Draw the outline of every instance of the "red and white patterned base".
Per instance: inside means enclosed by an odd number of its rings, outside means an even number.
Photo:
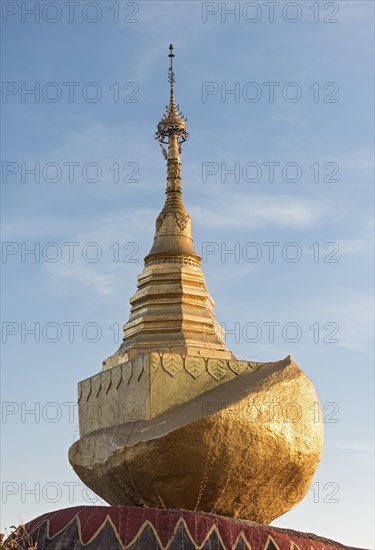
[[[37,542],[37,550],[136,550],[195,550],[325,550],[343,548],[350,548],[335,542],[311,534],[265,526],[247,521],[208,514],[188,511],[120,506],[87,506],[69,508],[45,514],[27,523],[25,532],[18,532],[18,548],[26,549]],[[4,547],[11,548],[10,538]]]

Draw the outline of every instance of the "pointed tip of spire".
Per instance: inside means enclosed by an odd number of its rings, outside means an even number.
[[[171,88],[170,90],[171,98],[173,98],[174,92],[173,86],[175,81],[175,77],[173,69],[173,59],[174,55],[173,51],[174,49],[173,44],[170,44],[169,49],[170,51],[169,56],[170,60],[169,75],[169,80]]]
[[[170,84],[170,101],[168,106],[166,106],[166,113],[157,126],[157,131],[155,134],[155,139],[164,144],[168,142],[169,136],[176,135],[178,136],[178,140],[180,144],[188,139],[189,136],[186,130],[186,120],[179,107],[175,102],[174,93],[175,76],[173,68],[174,47],[172,43],[169,46],[170,66],[168,70],[168,80]]]

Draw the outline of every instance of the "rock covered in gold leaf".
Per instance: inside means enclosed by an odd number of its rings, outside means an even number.
[[[294,507],[306,494],[320,459],[323,443],[323,426],[318,399],[313,384],[294,362],[287,358],[282,361],[264,364],[252,372],[246,372],[184,403],[153,418],[97,430],[84,436],[71,447],[69,456],[71,464],[84,483],[110,504],[150,506],[196,510],[243,518],[266,524]]]

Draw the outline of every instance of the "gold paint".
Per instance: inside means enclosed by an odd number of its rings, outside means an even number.
[[[323,442],[323,424],[314,414],[318,400],[313,384],[292,360],[287,359],[276,363],[263,364],[257,371],[238,376],[226,383],[216,384],[214,388],[149,420],[141,420],[99,430],[83,437],[70,448],[70,460],[76,472],[91,489],[112,505],[139,505],[139,498],[145,505],[160,507],[160,498],[166,507],[217,513],[221,515],[238,517],[266,524],[294,507],[307,493],[320,458]]]
[[[201,356],[185,356],[178,354],[152,352],[147,354],[138,355],[132,360],[105,370],[85,380],[82,384],[89,384],[96,390],[91,392],[86,401],[79,403],[79,420],[81,437],[96,430],[136,420],[150,420],[165,412],[193,399],[207,391],[247,373],[254,373],[256,369],[249,367],[248,361],[236,361],[238,369],[229,368],[230,360],[208,359]],[[129,407],[129,403],[136,404],[137,414],[134,418],[134,410]],[[107,381],[104,385],[103,373],[110,376],[111,384]],[[114,419],[113,410],[123,412]],[[87,411],[101,411],[97,415],[87,414]],[[261,367],[261,363],[257,363],[257,368]]]

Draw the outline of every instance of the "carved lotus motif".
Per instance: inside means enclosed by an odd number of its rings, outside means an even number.
[[[135,379],[135,380],[139,381],[144,371],[144,358],[142,357],[132,362],[133,366],[133,375]]]
[[[161,358],[159,357],[151,356],[149,367],[149,372],[151,373],[155,373],[157,370],[161,362]]]
[[[101,389],[101,380],[100,375],[98,375],[92,378],[92,391],[95,397],[98,397],[99,393]]]
[[[120,364],[118,367],[113,368],[111,373],[112,375],[112,382],[116,390],[119,387],[122,381],[122,372]]]
[[[89,399],[91,392],[91,379],[87,379],[82,382],[82,398],[87,401]]]
[[[195,379],[197,378],[205,371],[206,367],[206,362],[204,358],[195,358],[186,357],[185,362],[185,370]]]
[[[229,367],[235,374],[240,375],[245,371],[247,367],[245,363],[242,361],[237,361],[229,360],[228,363]]]
[[[162,358],[162,365],[164,370],[173,377],[182,369],[183,365],[183,360],[181,356],[177,356],[173,354],[164,354]]]
[[[111,376],[111,371],[109,370],[105,371],[103,371],[100,376],[101,376],[101,381],[102,387],[106,394],[107,393],[108,393],[112,383]]]
[[[121,368],[122,368],[122,379],[124,380],[125,384],[128,384],[131,378],[132,374],[132,366],[128,363],[124,363]]]
[[[78,401],[79,403],[82,397],[82,383],[81,381],[78,385]]]
[[[207,369],[209,373],[214,379],[218,381],[223,379],[225,377],[226,373],[225,362],[221,360],[213,359],[208,359]]]

